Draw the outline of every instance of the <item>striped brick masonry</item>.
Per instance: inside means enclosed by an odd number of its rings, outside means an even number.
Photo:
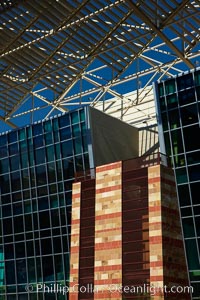
[[[166,294],[162,291],[158,289],[156,295],[151,297],[154,300],[159,299],[169,299],[169,292],[170,294],[170,299],[178,299],[186,300],[190,299],[190,295],[187,293],[179,294],[181,293],[170,293],[170,288],[173,286],[179,286],[184,287],[189,286],[184,248],[181,227],[179,211],[173,170],[161,165],[159,165],[148,168],[148,179],[149,201],[149,232],[150,254],[150,285],[159,288],[166,286],[168,290]]]
[[[95,168],[96,179],[88,179],[79,183],[73,183],[72,210],[71,251],[70,272],[70,286],[72,290],[69,296],[69,300],[106,300],[110,299],[119,300],[125,299],[158,300],[176,299],[187,300],[192,299],[188,293],[173,293],[169,294],[171,286],[187,287],[189,285],[179,211],[173,170],[162,165],[157,165],[141,168],[136,164],[117,162]],[[139,294],[123,293],[119,291],[113,292],[108,288],[112,286],[142,286],[148,283],[150,287],[154,286],[154,295],[144,291]],[[73,286],[91,285],[92,292],[84,293],[74,291]],[[168,293],[163,292],[162,287],[168,287]]]
[[[79,255],[80,247],[79,243],[80,235],[80,213],[81,191],[81,183],[75,183],[73,184],[72,197],[72,214],[71,235],[71,239],[70,260],[70,287],[71,291],[69,294],[69,300],[78,300],[78,290],[75,290],[75,286],[77,287],[79,283]]]
[[[118,300],[122,298],[122,295],[117,293],[110,293],[108,287],[112,284],[122,285],[122,224],[121,183],[121,175],[122,173],[121,162],[117,162],[106,166],[96,168],[96,198],[95,221],[95,255],[94,284],[95,288],[99,292],[94,294],[94,299],[110,299],[110,298]]]

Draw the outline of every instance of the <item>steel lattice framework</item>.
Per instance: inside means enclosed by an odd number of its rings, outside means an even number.
[[[197,67],[200,54],[200,0],[109,0],[33,0],[0,0],[0,57],[0,120],[12,127],[27,124],[36,120],[46,118],[55,114],[69,110],[83,104],[96,105],[111,98],[126,104],[126,110],[141,103],[147,94],[151,92],[151,83],[156,80],[171,76],[184,71]],[[130,99],[126,93],[136,90],[135,96]],[[113,105],[113,101],[108,105]]]

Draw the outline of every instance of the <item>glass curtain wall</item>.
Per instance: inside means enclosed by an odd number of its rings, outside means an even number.
[[[160,132],[161,152],[165,153],[170,157],[174,167],[176,178],[177,188],[181,213],[182,221],[189,272],[190,279],[195,291],[193,295],[193,299],[199,299],[200,291],[200,199],[199,195],[200,183],[200,70],[196,70],[156,84],[155,83],[156,100],[158,117]]]
[[[0,136],[0,176],[1,202],[0,211],[1,215],[0,226],[0,299],[14,300],[57,299],[66,299],[66,296],[61,293],[36,293],[36,284],[45,284],[49,287],[53,284],[64,286],[68,284],[69,276],[69,257],[71,214],[71,187],[76,172],[81,172],[89,169],[89,162],[87,142],[86,117],[86,109],[81,109],[20,129],[9,132]],[[26,291],[28,283],[30,285],[29,292]]]

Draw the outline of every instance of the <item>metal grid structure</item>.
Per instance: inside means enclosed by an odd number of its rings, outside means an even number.
[[[21,126],[56,114],[84,104],[95,106],[114,97],[109,104],[109,108],[119,102],[125,103],[126,114],[132,108],[142,102],[151,89],[145,90],[153,81],[173,75],[197,67],[200,54],[200,7],[199,0],[103,0],[99,1],[89,0],[37,0],[33,1],[23,0],[1,0],[0,5],[1,20],[0,25],[0,77],[0,123],[4,129],[3,122],[7,124],[8,128]],[[134,90],[137,90],[134,97],[130,99],[125,94]]]

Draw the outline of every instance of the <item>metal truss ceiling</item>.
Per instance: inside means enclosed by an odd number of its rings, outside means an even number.
[[[45,118],[83,104],[97,105],[99,101],[105,101],[110,97],[116,97],[116,101],[124,101],[124,94],[133,90],[138,90],[135,99],[131,99],[129,107],[136,105],[144,100],[143,90],[155,80],[161,79],[198,66],[198,61],[200,54],[200,5],[199,0],[192,1],[186,0],[151,0],[147,1],[125,0],[110,1],[86,0],[43,0],[25,1],[3,0],[0,4],[0,59],[0,120],[12,127],[27,124],[41,118]]]

